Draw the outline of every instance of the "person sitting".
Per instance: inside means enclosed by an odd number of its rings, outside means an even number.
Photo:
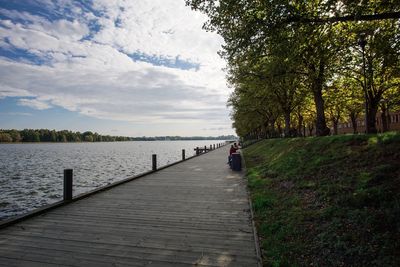
[[[239,150],[239,147],[236,142],[233,144],[233,145],[236,150]]]
[[[237,149],[235,146],[235,143],[233,146],[232,144],[229,152],[228,160],[228,164],[231,165],[232,159],[232,154],[235,153],[236,153]]]

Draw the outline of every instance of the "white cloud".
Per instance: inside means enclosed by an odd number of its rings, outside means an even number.
[[[78,71],[72,71],[66,66],[60,66],[56,69],[46,66],[35,66],[18,63],[0,61],[0,79],[10,88],[27,88],[38,99],[21,99],[20,104],[38,109],[50,108],[49,102],[53,105],[60,106],[72,111],[77,111],[83,114],[99,118],[137,122],[146,122],[150,120],[155,122],[195,120],[200,121],[224,121],[226,116],[224,99],[221,95],[209,92],[206,88],[188,84],[172,71],[164,67],[152,67],[144,64],[138,69],[133,62],[130,70],[123,71],[106,68],[102,69],[82,69]],[[2,78],[12,75],[20,78],[7,80]]]
[[[192,11],[184,5],[184,1],[170,0],[136,1],[98,0],[93,3],[95,8],[104,15],[100,17],[76,7],[74,14],[80,14],[70,21],[60,19],[49,21],[43,17],[18,12],[0,10],[1,14],[8,13],[9,20],[0,21],[0,46],[9,49],[16,48],[26,50],[40,59],[47,61],[46,65],[28,64],[21,60],[13,62],[0,57],[0,98],[8,96],[36,97],[20,99],[19,104],[37,109],[46,109],[56,105],[88,116],[104,119],[150,124],[164,124],[179,125],[200,123],[198,129],[202,129],[205,123],[215,125],[214,129],[230,129],[230,122],[226,108],[226,99],[229,93],[225,83],[225,75],[221,69],[225,64],[216,53],[223,41],[216,34],[203,31],[201,27],[206,18],[202,14]],[[151,56],[184,60],[201,65],[199,69],[186,70],[153,65],[149,63],[131,60],[129,54],[140,53]],[[89,32],[89,21],[96,18],[102,29],[98,32]],[[28,22],[22,24],[10,21],[14,18],[22,19]],[[66,6],[74,2],[63,1]],[[90,33],[93,39],[87,39]]]
[[[25,97],[34,96],[27,90],[21,89],[17,87],[12,86],[8,86],[3,83],[0,82],[0,99],[2,99],[6,97]],[[1,62],[1,58],[0,60]]]
[[[43,110],[51,108],[51,105],[43,101],[41,101],[37,99],[19,99],[18,101],[18,105],[23,106],[25,106],[30,107],[34,109]]]

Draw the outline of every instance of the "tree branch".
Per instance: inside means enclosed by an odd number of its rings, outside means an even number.
[[[395,19],[400,19],[400,12],[387,12],[378,14],[362,15],[350,15],[339,17],[340,16],[322,18],[316,17],[312,18],[308,18],[299,16],[295,17],[290,17],[286,19],[287,20],[282,22],[285,23],[290,23],[294,22],[305,23],[323,23],[321,24],[328,23],[338,22],[355,21],[372,21],[376,20]]]

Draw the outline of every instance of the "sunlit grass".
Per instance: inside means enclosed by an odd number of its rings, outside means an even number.
[[[400,134],[391,132],[377,135],[344,135],[338,136],[264,140],[244,150],[248,174],[248,179],[259,233],[263,250],[264,264],[269,266],[399,266],[400,237],[399,230],[400,207],[399,203],[400,195]]]

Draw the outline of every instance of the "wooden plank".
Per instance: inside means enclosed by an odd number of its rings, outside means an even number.
[[[114,263],[121,262],[130,262],[132,266],[141,266],[150,262],[162,262],[166,264],[170,264],[177,263],[189,265],[193,264],[203,257],[206,254],[202,253],[191,254],[185,256],[181,253],[173,256],[171,258],[169,253],[157,254],[141,254],[133,255],[132,253],[123,251],[116,250],[106,253],[108,254],[91,253],[90,248],[72,251],[70,250],[58,250],[58,248],[54,248],[48,249],[22,245],[20,244],[18,248],[13,247],[9,247],[4,251],[7,253],[7,257],[17,259],[23,257],[32,261],[42,261],[46,263],[59,264],[64,264],[69,263],[73,265],[86,266],[82,264],[89,262],[92,264],[97,264],[103,266]],[[241,256],[239,259],[236,255],[231,255],[224,253],[224,258],[230,262],[228,263],[240,263],[245,266],[252,261],[251,257],[245,257]],[[222,254],[215,254],[213,255],[209,253],[207,256],[207,262],[203,264],[206,266],[218,266],[218,261]]]
[[[137,254],[141,255],[145,254],[155,254],[157,255],[166,253],[169,254],[179,252],[179,255],[203,254],[207,251],[207,254],[216,255],[223,253],[237,256],[250,258],[254,256],[252,253],[246,254],[246,251],[242,251],[231,249],[219,249],[215,247],[210,248],[204,247],[198,249],[199,247],[180,248],[175,246],[170,246],[167,248],[158,244],[155,246],[136,246],[135,244],[127,242],[122,244],[120,243],[110,243],[109,240],[106,242],[98,242],[94,243],[87,241],[77,240],[79,241],[42,237],[35,238],[35,243],[31,244],[29,237],[23,236],[14,236],[8,240],[14,244],[24,244],[28,246],[33,246],[39,248],[57,248],[60,250],[83,250],[92,249],[94,254],[98,253],[105,254],[116,249],[120,252],[128,252],[133,255]]]
[[[247,241],[237,241],[233,238],[228,239],[216,239],[208,240],[203,237],[170,236],[162,235],[157,236],[151,235],[127,235],[129,234],[115,236],[102,233],[64,232],[29,232],[31,233],[19,234],[15,234],[22,237],[23,235],[32,237],[32,240],[36,240],[41,237],[45,237],[79,241],[79,240],[83,240],[89,243],[102,243],[107,242],[124,245],[129,244],[140,247],[151,246],[155,244],[166,247],[173,246],[181,249],[189,247],[193,245],[203,248],[213,248],[218,249],[233,250],[236,248],[251,247],[254,243]]]
[[[9,247],[6,249],[7,255],[13,255],[16,257],[20,255],[32,254],[36,255],[40,254],[49,258],[64,258],[63,255],[75,257],[73,259],[86,260],[99,259],[98,262],[117,262],[122,259],[142,264],[149,261],[156,262],[154,261],[171,263],[170,256],[173,251],[167,250],[159,250],[155,252],[151,250],[142,250],[140,253],[122,249],[124,247],[95,247],[91,246],[83,247],[78,247],[52,244],[51,246],[44,243],[39,244],[40,248],[37,244],[30,244],[26,242],[16,242],[14,247]],[[193,252],[181,251],[180,253],[175,255],[173,262],[191,264],[196,261],[205,254],[202,252]],[[236,262],[247,263],[252,260],[252,257],[242,255],[239,257],[233,254],[224,252],[224,256],[230,260],[230,262]],[[219,253],[207,253],[208,260],[208,265],[216,266],[219,262],[217,261],[221,254]]]
[[[59,267],[68,266],[72,266],[70,265],[64,265],[60,264],[56,265],[43,262],[34,261],[22,259],[18,258],[17,261],[15,258],[5,257],[1,257],[0,255],[0,266],[13,267],[48,267],[61,266]]]
[[[181,163],[139,179],[129,182],[46,213],[0,230],[0,257],[7,266],[32,266],[36,265],[49,266],[67,265],[72,266],[109,266],[113,264],[120,266],[247,266],[256,266],[257,262],[245,182],[240,173],[233,173],[225,163],[227,151],[219,149]]]
[[[223,221],[201,222],[195,220],[183,219],[184,218],[178,220],[164,219],[155,217],[151,219],[147,218],[131,218],[127,217],[116,220],[106,219],[99,217],[97,221],[95,217],[87,218],[82,218],[83,214],[81,217],[59,216],[56,218],[63,219],[67,219],[72,223],[94,226],[99,224],[113,228],[118,227],[137,227],[141,228],[151,225],[154,229],[158,229],[162,227],[174,227],[180,230],[198,229],[204,231],[210,231],[235,232],[239,231],[244,232],[248,232],[252,229],[247,230],[249,225],[245,220],[243,223],[231,223]],[[53,219],[43,221],[38,219],[34,224],[28,224],[18,225],[9,229],[25,230],[29,230],[30,227],[34,227],[35,225],[39,225],[50,228],[59,224],[63,225],[62,223]]]
[[[24,229],[8,233],[9,234],[27,234],[35,232],[48,233],[62,231],[67,232],[65,231],[76,232],[81,231],[97,233],[111,233],[115,235],[128,233],[129,235],[136,234],[154,234],[154,233],[166,235],[177,236],[183,235],[188,236],[200,236],[212,240],[213,238],[220,239],[228,239],[234,235],[235,240],[247,240],[253,233],[247,229],[237,228],[228,233],[221,230],[190,228],[182,228],[170,226],[156,227],[153,225],[140,225],[136,226],[128,225],[120,225],[120,227],[114,227],[117,225],[105,225],[101,223],[94,223],[89,226],[69,221],[68,226],[60,224],[50,226],[46,223],[39,222]]]
[[[44,243],[48,245],[61,245],[61,248],[66,247],[70,248],[73,247],[79,247],[83,248],[92,247],[96,249],[109,248],[111,250],[116,249],[128,252],[132,254],[145,252],[151,254],[161,254],[165,252],[172,255],[173,254],[179,255],[187,253],[201,254],[203,255],[216,254],[220,255],[223,254],[234,255],[240,258],[252,258],[254,254],[241,247],[240,250],[236,247],[228,248],[220,248],[213,246],[200,246],[197,244],[194,246],[190,244],[186,246],[179,246],[171,244],[167,247],[154,240],[150,243],[141,245],[136,245],[135,243],[127,242],[112,242],[108,240],[103,241],[99,240],[94,243],[90,241],[74,240],[70,240],[59,238],[44,237],[40,236],[35,239],[35,243],[39,248]],[[21,241],[29,244],[31,240],[27,237],[16,236],[10,239],[14,244]]]

